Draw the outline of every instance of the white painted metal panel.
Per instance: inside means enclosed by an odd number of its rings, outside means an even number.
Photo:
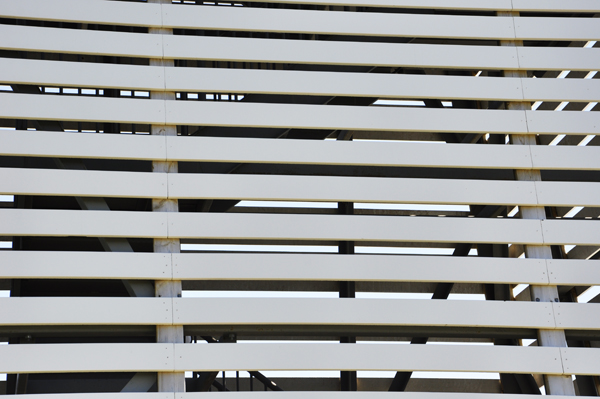
[[[598,101],[600,97],[600,80],[594,79],[545,79],[521,78],[524,99],[529,100],[556,101]],[[506,79],[502,77],[502,82]]]
[[[351,241],[379,240],[384,241],[435,242],[465,242],[472,243],[495,242],[541,244],[543,240],[539,220],[503,219],[449,218],[435,217],[395,217],[331,215],[255,214],[180,213],[169,215],[169,235],[174,238],[200,238],[233,239],[237,238],[290,240],[295,239]],[[584,232],[581,239],[587,239]]]
[[[563,329],[600,329],[600,304],[594,303],[552,303],[554,316],[556,323],[556,328]]]
[[[557,182],[537,181],[535,184],[539,205],[564,206],[586,206],[595,207],[600,206],[600,183],[588,182]]]
[[[0,278],[45,278],[101,279],[137,279],[170,280],[172,275],[171,254],[151,253],[86,252],[31,251],[0,251]]]
[[[585,375],[600,375],[600,362],[598,361],[600,354],[600,348],[561,348],[560,350],[564,369],[566,374]]]
[[[545,133],[558,134],[575,134],[579,135],[600,134],[600,113],[596,112],[586,112],[564,111],[560,112],[546,111],[526,111],[527,115],[527,124],[529,133],[541,134]]]
[[[298,343],[264,344],[223,343],[216,345],[175,344],[175,369],[203,371],[217,370],[383,370],[406,371],[458,371],[563,374],[559,348],[544,347],[442,345],[360,344],[333,344],[327,343],[305,344]]]
[[[393,281],[438,282],[503,283],[523,283],[541,285],[548,285],[548,279],[544,260],[534,259],[416,256],[361,255],[303,254],[183,253],[173,255],[173,279],[180,280],[290,280],[315,281]]]
[[[201,174],[169,174],[169,197],[174,198],[239,199],[252,200],[357,202],[394,203],[435,203],[458,204],[503,204],[507,205],[524,204],[537,205],[535,185],[531,182],[469,180],[407,179],[324,176],[243,175]]]
[[[409,8],[430,8],[453,9],[484,10],[511,10],[512,6],[510,0],[483,0],[479,1],[473,0],[461,0],[450,3],[442,0],[429,0],[425,1],[411,0],[379,0],[375,1],[357,0],[274,0],[273,3],[306,4],[337,5],[366,6],[371,7]],[[250,0],[254,2],[259,0]]]
[[[2,58],[0,62],[0,73],[6,83],[51,85],[101,88],[110,87],[139,90],[163,90],[217,92],[265,93],[364,96],[387,98],[403,98],[483,99],[496,100],[597,101],[600,88],[600,81],[592,79],[534,79],[422,75],[349,73],[205,68],[172,68],[119,64],[84,63]]]
[[[4,83],[33,84],[48,86],[86,87],[101,88],[116,88],[142,90],[164,90],[165,80],[164,72],[165,68],[161,67],[120,64],[114,64],[37,60],[0,58],[0,73]],[[118,2],[122,4],[133,4],[129,3]]]
[[[89,236],[112,237],[141,237],[152,238],[167,237],[167,214],[152,212],[107,211],[73,210],[5,209],[0,209],[0,235],[11,236]]]
[[[0,194],[21,195],[87,196],[110,197],[159,198],[167,198],[167,173],[122,172],[86,170],[27,169],[9,168],[0,168],[0,179],[3,183],[0,187]]]
[[[600,147],[596,146],[587,146],[583,147],[575,146],[530,146],[533,167],[537,169],[576,170],[596,170],[600,169]],[[576,113],[582,114],[580,111]]]
[[[61,325],[154,325],[173,324],[173,306],[171,298],[104,298],[82,297],[77,298],[69,297],[12,297],[10,298],[0,298],[0,325],[6,326]]]
[[[406,299],[367,299],[345,298],[334,299],[294,298],[182,298],[173,300],[173,320],[174,324],[195,325],[338,325],[405,326],[423,325],[434,326],[533,328],[553,329],[555,325],[551,303],[546,303],[507,301],[469,301]]]
[[[516,99],[522,100],[521,78],[470,77],[460,76],[353,73],[319,72],[247,69],[189,68],[165,68],[166,87],[173,90],[236,93],[266,93],[359,96],[389,98],[423,98],[468,99],[476,98],[505,100]],[[549,95],[560,96],[559,91],[549,88]],[[587,98],[598,96],[584,91]],[[546,83],[555,79],[536,79]],[[589,83],[593,80],[585,80],[584,83]]]
[[[98,158],[149,160],[166,160],[165,139],[169,147],[168,159],[176,161],[313,164],[346,165],[466,167],[512,169],[531,169],[530,149],[526,146],[515,146],[495,145],[477,146],[466,144],[414,143],[401,142],[395,143],[314,141],[203,137],[172,137],[123,134],[119,135],[30,131],[0,131],[0,155],[19,156]],[[587,169],[599,167],[596,156],[600,149],[596,147],[574,148],[562,146],[533,148],[534,152],[542,157],[537,167],[541,169]],[[580,151],[585,156],[567,156],[565,160],[560,158],[561,154],[569,155],[572,150]]]
[[[96,399],[175,399],[175,393],[169,392],[160,393],[156,392],[133,393],[129,392],[119,392],[117,393],[71,393],[49,394],[28,394],[28,399]],[[528,399],[526,398],[514,398],[517,399]],[[477,397],[472,399],[478,399]],[[481,399],[487,399],[486,397]]]
[[[0,345],[0,372],[7,373],[77,372],[89,372],[112,371],[118,372],[169,371],[173,370],[173,344],[138,343],[98,344],[79,344],[34,344]]]
[[[530,149],[526,146],[485,145],[425,143],[393,142],[328,141],[259,139],[203,137],[167,137],[168,159],[185,161],[264,163],[355,165],[392,166],[470,167],[512,169],[531,169]],[[587,158],[587,166],[593,161]],[[582,160],[572,159],[578,163]],[[599,163],[594,159],[593,164]]]
[[[433,67],[503,69],[519,69],[516,47],[483,46],[437,45],[344,42],[258,39],[221,37],[172,36],[164,35],[164,58],[253,62],[280,62],[318,64]]]
[[[310,397],[316,399],[367,399],[371,398],[384,399],[498,399],[498,394],[473,393],[403,392],[386,392],[364,391],[353,392],[331,391],[310,391]],[[28,399],[55,399],[59,398],[76,399],[205,399],[214,397],[214,393],[209,392],[161,393],[81,393],[59,394],[28,394]],[[219,392],[219,398],[228,399],[248,398],[253,399],[272,399],[274,394],[270,391],[241,391]],[[301,399],[306,398],[306,392],[298,391],[289,391],[276,393],[278,399]],[[503,394],[502,399],[539,399],[539,395]],[[552,395],[557,399],[568,399],[573,397]],[[581,396],[585,399],[590,399],[595,397]]]
[[[67,22],[96,23],[114,25],[161,26],[161,6],[152,4],[139,5],[134,3],[87,0],[82,4],[82,0],[52,0],[51,2],[43,0],[5,0],[0,3],[0,14],[8,18],[26,19]]]
[[[9,25],[0,25],[0,37],[4,37],[0,44],[0,49],[11,50],[53,52],[121,56],[162,58],[162,40],[161,35],[142,34],[134,33],[91,30],[81,30]]]
[[[546,260],[548,269],[548,274],[551,284],[556,285],[600,285],[600,261],[596,260],[584,260],[572,259],[566,260],[556,259]]]
[[[527,126],[524,111],[448,109],[387,107],[367,107],[320,105],[272,104],[231,102],[166,101],[166,124],[225,126],[272,127],[322,129],[401,131],[452,132],[527,133]]]
[[[541,220],[543,230],[544,244],[549,245],[560,245],[564,244],[583,245],[600,245],[600,220],[564,220]]]
[[[146,124],[165,124],[165,102],[159,100],[124,98],[116,98],[85,96],[65,96],[0,93],[0,103],[4,106],[0,107],[0,117],[9,118],[44,120],[66,120],[100,122],[126,122]]]
[[[379,399],[499,399],[499,394],[463,392],[458,393],[450,392],[389,392],[367,391],[344,392],[342,391],[310,391],[310,397],[314,399],[368,399],[372,398]],[[233,391],[231,392],[219,392],[219,398],[224,399],[236,399],[240,398],[261,399],[272,399],[274,394],[269,391],[237,392]],[[215,395],[208,392],[186,392],[186,393],[176,393],[176,399],[209,399]],[[308,393],[301,391],[288,391],[286,392],[277,392],[277,398],[282,399],[305,399]],[[510,394],[502,393],[502,399],[539,399],[539,395]],[[572,399],[572,396],[567,396],[553,395],[553,399]],[[39,395],[30,395],[34,399],[54,399],[48,395],[38,398]],[[95,398],[81,397],[77,396],[72,399],[93,399]],[[120,399],[109,397],[105,398],[101,397],[98,399]],[[595,397],[582,397],[590,399]],[[130,399],[128,396],[122,399]]]
[[[596,70],[600,62],[600,50],[588,48],[558,47],[514,47],[518,50],[520,68],[524,70],[576,70],[585,71]]]
[[[598,8],[598,3],[594,0],[572,0],[566,2],[562,0],[548,0],[541,2],[538,0],[512,0],[512,6],[514,10],[523,11],[543,11],[588,12],[597,12]]]
[[[512,2],[508,0],[461,0],[449,2],[442,0],[428,0],[424,1],[414,0],[376,0],[372,1],[362,0],[273,0],[272,3],[305,4],[336,5],[363,6],[368,7],[413,8],[438,9],[474,10],[501,11],[540,11],[551,12],[555,11],[562,12],[597,12],[598,8],[598,3],[594,0],[574,0],[567,2],[560,0],[550,0],[542,2],[538,0],[513,0]]]
[[[122,159],[141,160],[166,160],[166,144],[164,136],[137,135],[123,134],[102,134],[67,132],[30,131],[0,131],[0,155],[78,158]]]
[[[561,40],[565,41],[570,40],[575,41],[579,40],[583,41],[596,40],[600,40],[600,21],[596,18],[580,18],[532,17],[518,17],[514,19],[514,26],[516,38],[522,40]]]
[[[512,18],[423,14],[399,14],[342,12],[330,11],[296,10],[238,7],[183,7],[176,5],[165,5],[163,9],[163,23],[165,27],[178,28],[226,30],[241,31],[279,32],[296,33],[369,36],[453,38],[513,39],[515,35]]]

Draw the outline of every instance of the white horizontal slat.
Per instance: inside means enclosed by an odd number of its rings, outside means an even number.
[[[195,325],[359,325],[381,326],[416,325],[470,327],[493,327],[554,329],[555,325],[551,303],[542,304],[534,302],[498,301],[467,301],[407,299],[366,299],[344,298],[338,299],[286,298],[183,298],[173,300],[173,320],[174,324]]]
[[[58,210],[0,209],[0,235],[9,236],[82,236],[117,237],[143,237],[150,238],[167,237],[167,215],[160,212],[143,212],[75,210],[77,211]]]
[[[84,4],[79,0],[54,0],[50,2],[42,0],[5,0],[0,3],[0,14],[8,18],[26,19],[67,22],[96,23],[111,25],[150,26],[161,26],[161,6],[154,4],[140,4],[124,2],[113,2],[94,0],[86,0]]]
[[[12,297],[10,298],[0,298],[0,325],[6,326],[23,325],[124,325],[173,325],[173,307],[171,298],[126,298],[58,297]]]
[[[543,111],[526,111],[527,117],[527,128],[529,133],[542,134],[546,133],[555,134],[577,134],[581,135],[596,134],[600,134],[600,113],[596,112],[583,112],[565,111],[561,112]]]
[[[512,5],[510,0],[457,0],[450,2],[442,0],[428,0],[424,1],[416,0],[310,0],[273,0],[272,3],[305,4],[336,5],[360,6],[369,7],[402,8],[445,9],[465,10],[496,11],[541,11],[550,12],[554,11],[565,12],[569,11],[576,12],[597,12],[598,8],[598,3],[594,0],[574,0],[567,2],[560,0],[550,0],[542,2],[538,0],[513,0]]]
[[[381,281],[461,282],[486,283],[522,283],[542,285],[549,284],[544,261],[535,259],[511,259],[404,256],[295,254],[185,254],[134,253],[34,251],[0,251],[0,278],[58,278],[97,279],[138,279],[171,280],[171,256],[173,256],[173,278],[177,280],[272,280]],[[568,276],[555,274],[553,282],[557,284],[571,284]],[[564,269],[566,273],[573,264],[570,259]]]
[[[0,187],[0,194],[19,195],[42,195],[75,196],[122,197],[147,198],[167,198],[167,173],[122,172],[86,170],[21,169],[17,168],[0,168],[0,179],[3,183]]]
[[[600,221],[596,220],[570,220],[541,220],[543,231],[544,243],[548,245],[560,245],[564,244],[583,245],[600,245]]]
[[[166,124],[225,126],[305,128],[310,129],[406,131],[452,132],[527,133],[527,128],[524,111],[515,111],[418,108],[368,107],[320,105],[270,104],[231,102],[177,101],[166,101]]]
[[[259,39],[218,37],[180,36],[164,35],[164,58],[253,62],[282,62],[315,64],[397,66],[499,69],[520,69],[515,47],[484,46],[436,45],[345,42]]]
[[[160,67],[119,64],[88,63],[0,58],[0,72],[4,83],[30,84],[103,88],[116,88],[159,91],[163,90],[238,93],[265,93],[358,96],[390,98],[431,98],[460,99],[523,100],[520,78],[473,77],[453,76],[318,72],[246,69],[192,68]],[[584,80],[526,79],[542,83],[540,90],[533,92],[532,100],[561,98],[561,91],[568,90],[570,86],[553,89],[553,83],[578,83],[569,92],[567,100],[591,100],[598,97],[593,89],[599,81],[588,79]]]
[[[474,146],[465,144],[407,143],[344,141],[281,140],[205,137],[167,137],[168,159],[183,161],[303,164],[352,165],[393,166],[470,167],[478,168],[525,169],[531,168],[531,158],[528,146],[514,146],[496,145]],[[586,156],[585,166],[597,163]],[[581,159],[574,158],[570,161],[581,163]]]
[[[482,180],[459,180],[383,178],[342,177],[334,176],[288,176],[266,175],[169,174],[169,194],[171,198],[187,199],[191,198],[296,201],[366,202],[385,203],[416,203],[481,204],[570,206],[600,206],[600,183],[565,182],[486,181]]]
[[[192,125],[302,128],[310,129],[404,131],[486,133],[575,134],[600,134],[600,116],[593,112],[571,112],[484,110],[418,108],[368,107],[248,103],[143,100],[137,99],[61,96],[0,93],[0,100],[4,105],[0,112],[0,117],[49,120],[62,120],[164,124]]]
[[[79,30],[1,25],[0,36],[7,38],[0,43],[0,48],[8,50],[20,50],[156,58],[262,62],[277,62],[393,66],[504,69],[520,69],[516,48],[491,46],[459,46],[406,44],[279,40],[171,35],[159,35],[117,32]],[[543,49],[548,62],[546,69],[556,69],[552,62],[553,49]],[[520,62],[529,58],[525,53]]]
[[[151,58],[163,58],[161,35],[145,34],[91,30],[80,30],[9,25],[0,25],[0,37],[4,37],[0,44],[0,48],[7,50],[16,50],[50,52],[85,54],[117,56],[146,57]]]
[[[238,7],[182,7],[174,5],[164,6],[163,24],[167,27],[178,28],[231,30],[238,31],[264,31],[321,34],[447,38],[509,39],[532,40],[595,40],[599,38],[599,21],[592,18],[521,18],[437,15],[331,12],[300,10],[265,9]]]
[[[0,155],[15,156],[65,157],[113,159],[166,160],[165,139],[168,146],[168,160],[177,161],[312,164],[347,165],[496,168],[505,169],[531,169],[533,155],[533,167],[542,170],[600,170],[600,147],[594,146],[579,147],[567,146],[530,146],[487,145],[390,142],[381,142],[286,140],[203,137],[172,137],[141,135],[87,134],[34,131],[0,131]]]
[[[444,345],[404,345],[388,344],[376,345],[356,344],[352,345],[336,344],[239,344],[203,345],[181,344],[131,344],[42,344],[0,345],[0,372],[14,373],[68,372],[121,371],[183,371],[187,370],[208,371],[216,369],[225,370],[349,370],[465,371],[488,372],[562,374],[561,355],[566,374],[591,375],[598,374],[597,349],[535,347]]]
[[[164,136],[152,136],[148,135],[76,133],[72,132],[24,131],[0,131],[0,155],[78,158],[122,159],[139,160],[166,160],[166,144]]]
[[[587,41],[600,39],[600,21],[596,18],[566,18],[546,17],[542,18],[538,17],[518,17],[514,19],[514,25],[516,38],[522,40],[561,40],[565,41],[570,40],[574,41],[578,40]]]
[[[596,79],[548,79],[524,78],[521,80],[523,91],[524,100],[559,101],[598,101],[600,98],[600,80]]]
[[[586,182],[557,182],[535,181],[537,199],[540,205],[557,206],[586,206],[595,207],[600,206],[600,183]]]
[[[600,304],[594,303],[552,303],[554,316],[556,323],[556,327],[560,329],[600,329]]]
[[[0,373],[32,373],[55,372],[91,372],[106,371],[125,372],[134,371],[138,372],[147,371],[173,371],[173,344],[141,343],[113,344],[34,344],[0,345]]]
[[[566,374],[585,375],[600,375],[600,363],[598,359],[600,355],[600,348],[561,348],[560,350],[564,369]]]
[[[425,399],[539,399],[539,395],[507,394],[497,394],[475,393],[401,392],[391,392],[359,391],[353,392],[331,391],[310,391],[310,397],[316,399]],[[57,399],[61,398],[72,399],[209,399],[215,396],[213,392],[158,393],[120,393],[90,393],[46,394],[28,394],[28,399]],[[260,399],[273,399],[273,391],[231,391],[218,393],[220,399],[237,399],[241,398]],[[301,399],[306,398],[306,392],[300,391],[276,392],[277,399]],[[573,396],[559,396],[553,395],[553,399],[571,399]],[[588,399],[595,398],[582,396],[581,398]]]
[[[474,77],[430,75],[414,75],[367,73],[348,73],[269,70],[247,69],[189,68],[165,68],[166,88],[178,91],[197,91],[235,93],[263,93],[304,94],[342,96],[360,96],[386,98],[433,98],[456,99],[479,98],[504,100],[522,98],[521,79],[515,78]],[[549,88],[550,93],[555,96],[560,95]],[[585,91],[587,97],[597,97]],[[536,79],[542,81],[550,81],[550,79]],[[588,79],[583,82],[593,81]]]
[[[33,251],[0,251],[0,278],[45,278],[101,279],[137,279],[168,280],[172,279],[171,254],[152,253],[85,252]]]
[[[556,259],[546,260],[548,269],[548,274],[551,284],[556,285],[583,285],[587,286],[592,285],[600,285],[600,261],[596,260],[584,260],[572,259],[566,260]]]
[[[3,58],[0,61],[0,73],[4,83],[29,84],[48,86],[61,86],[103,88],[116,88],[142,90],[165,90],[165,68],[161,67],[120,64],[110,64],[85,62],[70,62]],[[132,3],[114,2],[113,3],[131,4]]]
[[[164,10],[163,23],[165,27],[178,28],[228,30],[239,31],[258,31],[317,34],[402,37],[465,38],[498,39],[515,39],[515,32],[512,18],[437,15],[429,14],[398,14],[342,12],[330,11],[296,10],[238,7],[183,7],[176,5],[165,5]]]
[[[404,179],[324,176],[241,175],[201,174],[169,174],[169,197],[174,198],[239,199],[254,200],[358,202],[393,203],[435,203],[458,204],[503,204],[507,205],[524,204],[537,205],[535,186],[532,182],[468,180]],[[596,203],[600,200],[596,197]]]
[[[519,111],[371,107],[244,103],[169,101],[114,98],[37,95],[6,93],[0,93],[0,102],[6,104],[0,111],[0,117],[45,120],[61,120],[163,124],[169,124],[227,126],[304,128],[311,129],[335,129],[398,131],[456,132],[527,133],[527,126],[524,111]],[[553,133],[557,129],[547,126]]]
[[[212,213],[181,213],[169,215],[169,233],[171,237],[190,238],[236,239],[234,238],[288,240],[295,239],[353,241],[375,240],[388,241],[433,242],[466,242],[470,243],[491,242],[501,242],[541,244],[543,240],[538,220],[481,219],[469,218],[430,218],[396,217],[329,215],[222,214]]]
[[[540,285],[548,285],[548,280],[545,263],[541,260],[534,259],[416,256],[306,254],[255,254],[183,253],[173,255],[173,278],[177,280],[297,280],[310,281],[399,281],[497,283],[524,283]]]
[[[541,2],[538,0],[512,0],[512,6],[514,10],[525,11],[548,11],[581,12],[597,12],[598,8],[598,3],[594,0],[573,0],[566,2],[562,0],[548,0]]]
[[[599,49],[566,47],[515,47],[518,52],[520,69],[529,70],[569,70],[588,71],[597,69],[600,62],[600,53]]]
[[[218,345],[197,345],[175,344],[175,368],[179,370],[194,370],[198,371],[223,370],[374,370],[415,371],[458,371],[563,374],[559,348],[545,347],[483,346],[453,345],[343,344],[318,343],[314,344],[293,343],[289,344],[241,344],[222,343]]]
[[[28,394],[28,399],[104,399],[175,399],[175,393],[169,392],[160,393],[158,392],[147,392],[141,393],[137,392],[100,393],[70,393],[48,394]],[[528,399],[526,398],[513,398],[516,399]],[[489,399],[487,398],[480,398],[482,399]],[[453,399],[452,397],[447,399]],[[472,398],[475,399],[480,399],[478,398]]]
[[[287,71],[277,70],[161,67],[118,64],[87,63],[1,58],[0,63],[0,73],[5,83],[107,88],[119,87],[125,89],[163,91],[161,90],[240,93],[304,94],[342,96],[359,96],[385,98],[410,98],[483,99],[505,101],[598,101],[600,89],[600,80],[588,79],[552,79],[477,77],[430,75],[418,75]]]
[[[126,122],[146,124],[165,124],[165,101],[147,99],[115,98],[88,96],[62,96],[7,93],[0,93],[0,101],[3,105],[0,111],[0,117],[9,118],[17,118],[41,120],[67,120],[101,122]]]
[[[361,391],[348,392],[340,391],[310,391],[310,397],[314,399],[368,399],[372,398],[377,399],[539,399],[539,395],[511,394],[502,393],[502,394],[451,392],[395,392]],[[237,399],[241,398],[260,399],[273,399],[273,393],[264,391],[240,392],[230,391],[232,392],[219,392],[219,398],[224,399]],[[187,393],[176,393],[176,399],[209,399],[215,395],[208,392],[185,392]],[[285,392],[277,392],[277,399],[301,399],[306,398],[307,393],[302,391],[287,391]],[[37,398],[38,395],[31,395],[33,399],[56,399],[48,394],[43,397]],[[563,396],[553,395],[553,399],[572,399],[572,396]],[[95,399],[86,397],[74,397],[71,399]],[[97,399],[120,399],[109,397],[105,398],[101,397]],[[581,398],[591,399],[595,397],[583,397]],[[130,399],[128,396],[122,399]],[[145,399],[137,397],[133,399]]]
[[[158,238],[162,237],[183,238],[246,239],[267,239],[289,240],[296,239],[358,241],[370,240],[424,242],[462,242],[475,243],[494,242],[540,244],[544,243],[539,220],[452,218],[419,218],[403,217],[383,218],[376,216],[238,214],[176,213],[170,214],[153,212],[42,210],[2,209],[0,215],[4,223],[0,225],[0,236],[81,236]],[[589,229],[584,232],[570,230],[566,235],[556,231],[558,226],[551,224],[545,228],[557,237],[569,239],[564,243],[585,244],[596,239],[594,232]],[[552,239],[551,244],[562,244]]]
[[[534,169],[547,169],[566,170],[571,169],[592,170],[596,170],[600,169],[600,147],[596,146],[530,146],[531,155]]]

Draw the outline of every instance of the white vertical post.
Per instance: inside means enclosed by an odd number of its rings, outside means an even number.
[[[575,396],[574,385],[571,376],[558,376],[544,375],[546,393],[552,395]],[[543,330],[538,330],[538,346],[566,347],[567,343],[564,330]],[[533,301],[548,302],[558,302],[558,291],[557,286],[542,286],[530,285],[531,297]],[[544,245],[525,245],[524,249],[527,258],[546,259],[552,259],[552,254],[550,246]],[[530,207],[520,206],[520,211],[522,219],[531,219],[544,220],[546,216],[544,207]],[[515,170],[516,180],[531,181],[541,181],[541,174],[539,170]],[[512,134],[511,139],[512,145],[536,145],[536,137],[532,135]],[[531,110],[531,104],[527,102],[507,102],[507,109],[512,110]],[[514,77],[527,78],[527,73],[523,71],[504,71],[504,77]],[[500,46],[523,46],[522,41],[511,40],[509,41],[500,41]],[[519,12],[498,12],[498,16],[514,18],[519,16]]]
[[[158,372],[158,392],[185,392],[185,372]],[[157,326],[156,332],[158,343],[184,343],[184,337],[183,326]],[[160,297],[166,297],[170,298],[181,297],[182,287],[181,281],[168,281],[155,281],[155,296]],[[154,239],[154,252],[169,253],[180,253],[180,241],[176,239]],[[171,199],[152,199],[152,208],[153,212],[178,212],[178,201]],[[178,173],[178,162],[169,162],[153,161],[152,170],[156,173]],[[176,125],[151,125],[151,135],[176,136],[177,132]],[[150,101],[175,100],[175,92],[150,92]],[[173,60],[155,59],[150,59],[150,66],[174,66]],[[150,28],[148,33],[165,35],[172,34],[172,29]],[[148,0],[149,3],[171,4],[171,0]]]

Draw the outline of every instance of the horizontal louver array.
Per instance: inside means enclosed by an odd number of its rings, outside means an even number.
[[[293,0],[213,2],[204,1],[5,0],[0,3],[0,291],[0,369],[0,394],[30,394],[31,399],[202,399],[206,397],[294,399],[311,395],[316,398],[495,399],[501,394],[527,399],[534,394],[597,396],[600,388],[600,139],[600,49],[600,7],[596,0]]]

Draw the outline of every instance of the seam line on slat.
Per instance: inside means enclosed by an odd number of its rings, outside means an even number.
[[[544,259],[544,262],[546,270],[546,279],[548,280],[547,285],[553,285],[550,278],[549,261],[549,259]],[[556,325],[556,322],[555,323]]]
[[[171,280],[175,280],[174,265],[174,253],[170,253],[169,255],[170,260]]]
[[[565,369],[565,362],[563,358],[563,353],[565,356],[568,354],[564,353],[566,348],[556,348],[560,350],[559,351],[560,358],[562,370],[563,370],[563,374],[566,374],[571,375],[571,373],[567,373],[567,372]]]
[[[542,240],[541,245],[548,245],[545,240],[544,233],[543,229],[544,229],[543,219],[538,219],[538,220],[540,227],[540,232]]]
[[[562,328],[558,327],[558,323],[556,319],[556,310],[557,310],[554,305],[554,302],[549,302],[551,306],[551,308],[554,324],[554,329],[557,329],[562,330]],[[563,370],[564,372],[564,367]],[[562,363],[562,360],[561,361]]]
[[[176,325],[175,320],[175,311],[176,313],[175,304],[175,299],[177,298],[172,297],[170,298],[171,310],[171,325]]]

